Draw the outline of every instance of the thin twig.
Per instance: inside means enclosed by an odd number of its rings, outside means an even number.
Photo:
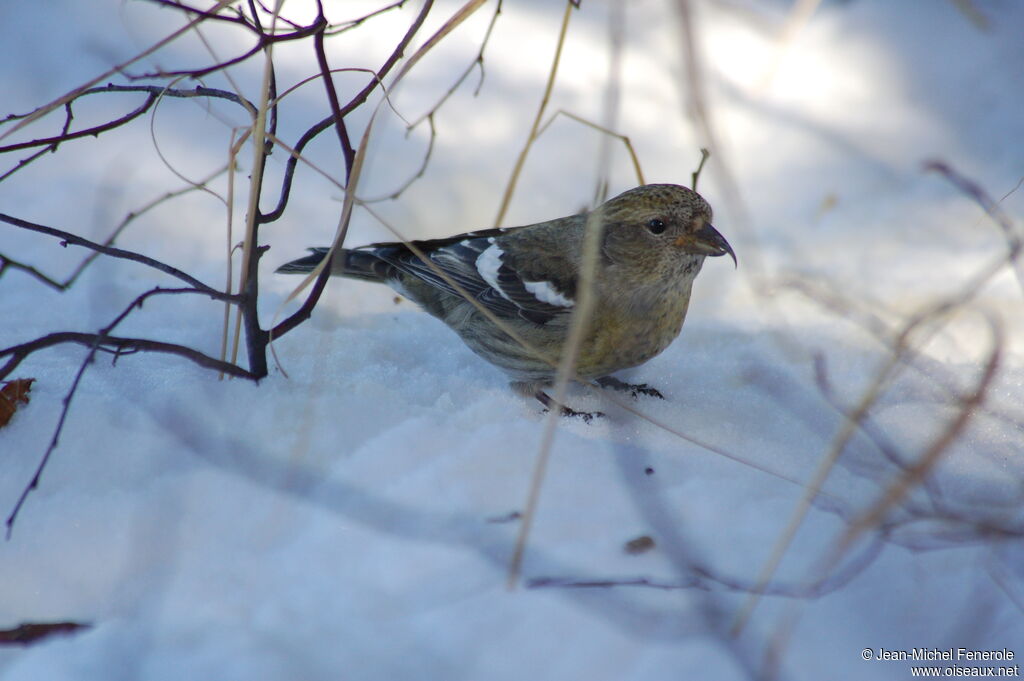
[[[59,282],[53,279],[31,266],[20,262],[0,253],[0,275],[1,277],[8,268],[25,272],[45,284],[59,291],[63,291],[65,287]]]
[[[42,146],[53,146],[59,143],[89,136],[96,136],[104,132],[128,123],[146,112],[156,99],[155,95],[150,94],[140,106],[127,114],[112,121],[79,131],[73,132],[65,132],[60,135],[52,137],[35,139],[30,141],[0,147],[0,154]]]
[[[884,538],[880,536],[855,559],[851,561],[829,580],[814,583],[774,584],[763,585],[760,592],[757,586],[738,579],[722,576],[703,566],[695,565],[690,567],[689,574],[681,581],[665,581],[642,577],[615,577],[599,579],[587,579],[571,577],[541,577],[529,579],[525,583],[526,588],[557,588],[590,589],[631,587],[669,591],[698,589],[704,591],[720,591],[733,593],[765,595],[796,600],[817,599],[837,591],[847,585],[877,559],[885,545]]]
[[[59,107],[75,99],[84,92],[110,77],[123,72],[131,65],[163,48],[190,30],[193,26],[202,21],[203,17],[195,17],[184,26],[174,31],[164,38],[152,44],[141,52],[58,98],[26,115],[10,129],[0,134],[0,141],[13,134]],[[208,11],[215,12],[228,5],[234,0],[217,0],[213,8]]]
[[[791,277],[783,279],[769,288],[794,291],[820,306],[824,310],[855,324],[887,350],[895,343],[898,333],[871,308],[883,308],[883,301],[871,300],[867,301],[855,300],[842,296],[834,286],[826,288],[827,280],[812,282],[803,278]],[[955,399],[957,392],[948,379],[944,381],[933,362],[928,362],[925,356],[912,348],[908,348],[905,365],[939,389],[947,396]],[[1024,430],[1024,414],[1011,412],[1004,407],[993,405],[982,405],[987,414],[1020,430]],[[977,292],[1000,272],[1005,263],[1005,258],[1001,257],[984,270],[989,276],[976,279],[968,289]],[[967,305],[973,297],[962,300],[961,305]]]
[[[998,202],[994,200],[977,184],[954,170],[945,162],[938,160],[933,160],[925,163],[925,170],[937,172],[942,175],[963,193],[975,201],[996,224],[1002,232],[1008,246],[1008,261],[1014,272],[1021,290],[1024,291],[1024,265],[1021,261],[1022,240],[1011,219]]]
[[[735,216],[732,226],[748,243],[746,262],[746,272],[755,282],[762,278],[764,270],[757,236],[750,228],[746,210],[738,184],[723,152],[712,117],[702,52],[699,42],[700,33],[697,28],[691,0],[676,0],[675,4],[679,21],[679,29],[682,45],[681,54],[683,58],[681,88],[687,106],[685,112],[694,124],[701,144],[715,154],[717,161],[711,168],[718,173],[718,180],[731,214]]]
[[[319,13],[316,22],[318,28],[314,35],[314,51],[332,115],[333,124],[337,134],[345,163],[347,186],[355,154],[341,110],[340,102],[333,81],[324,46],[324,30],[328,24],[323,14],[322,1],[318,0]]]
[[[992,333],[992,346],[982,372],[972,392],[959,401],[957,414],[916,460],[891,483],[876,502],[847,528],[837,542],[822,571],[826,573],[836,565],[854,542],[865,532],[879,525],[886,514],[922,480],[963,431],[986,396],[999,366],[1004,345],[1002,325],[994,318],[989,317],[989,322]]]
[[[958,10],[960,10],[977,29],[984,31],[989,30],[990,26],[989,20],[974,4],[971,0],[951,0]]]
[[[608,24],[609,55],[606,85],[604,89],[602,107],[602,119],[603,127],[609,130],[617,128],[620,114],[622,85],[622,68],[627,15],[625,3],[610,3],[607,16]],[[611,182],[612,144],[607,134],[599,139],[595,189],[591,205],[596,206],[605,202],[608,198]],[[619,138],[626,142],[627,148],[632,152],[628,138],[623,137]],[[638,166],[634,158],[634,165]]]
[[[130,211],[112,231],[104,241],[102,246],[110,246],[132,222],[163,203],[188,193],[202,188],[216,177],[227,170],[226,166],[213,172],[203,179],[176,190],[170,191],[159,196],[140,207]],[[62,289],[70,288],[93,261],[103,254],[94,250],[82,260],[79,264],[61,284]]]
[[[910,339],[922,329],[926,328],[925,339],[918,338],[917,343],[922,344],[938,332],[938,323],[928,327],[928,323],[948,317],[956,310],[973,300],[992,277],[1001,270],[1007,261],[1018,257],[1022,246],[1020,240],[1012,239],[1010,252],[982,269],[950,296],[926,306],[908,319],[893,340],[892,355],[882,363],[860,401],[834,439],[786,528],[776,543],[771,556],[763,567],[759,578],[762,584],[769,581],[783,558],[810,508],[810,501],[824,483],[854,433],[878,400],[898,368],[910,362],[906,359],[916,353]],[[932,162],[925,168],[937,170],[954,180],[955,184],[972,196],[992,214],[998,214],[999,208],[977,185],[954,173],[944,164]],[[734,633],[738,633],[745,625],[758,603],[757,596],[751,596],[738,614],[733,627]]]
[[[48,152],[56,152],[60,143],[59,141],[48,146],[21,160],[12,168],[2,175],[0,175],[0,182],[2,182],[12,175]],[[62,127],[61,136],[66,135],[69,130],[74,117],[72,104],[69,100],[64,106],[65,110],[65,121]]]
[[[331,25],[325,33],[329,36],[334,36],[357,27],[368,20],[387,12],[397,8],[402,8],[407,0],[397,0],[389,5],[371,12],[363,16],[356,19],[343,21],[336,25]]]
[[[22,143],[0,147],[0,154],[27,148],[44,147],[35,153],[23,159],[0,177],[1,182],[48,152],[54,152],[61,143],[90,136],[95,136],[127,124],[149,110],[162,97],[189,98],[217,98],[233,101],[249,109],[253,108],[251,103],[236,94],[213,88],[199,87],[192,89],[177,89],[160,86],[129,86],[109,84],[104,86],[87,89],[64,104],[67,113],[61,134],[46,138],[40,138]],[[78,99],[94,93],[136,92],[145,93],[149,95],[141,105],[131,112],[112,121],[73,133],[68,131],[73,117],[71,105]],[[26,117],[30,114],[14,116],[8,118]]]
[[[435,144],[437,133],[433,113],[428,117],[429,129],[429,135],[427,148],[421,161],[420,166],[416,172],[390,193],[382,196],[371,198],[360,198],[361,205],[370,204],[399,198],[406,190],[425,174],[432,156]]]
[[[134,74],[124,73],[129,80],[139,80],[185,76],[195,79],[201,78],[213,73],[222,71],[230,67],[244,62],[260,52],[267,49],[274,44],[301,40],[315,34],[319,27],[315,22],[313,25],[303,27],[291,33],[281,34],[262,34],[255,45],[238,56],[204,67],[192,69],[164,70]]]
[[[251,135],[251,128],[242,134],[240,138],[236,140],[236,132],[232,132],[228,153],[227,185],[226,222],[225,232],[226,236],[225,263],[225,291],[230,292],[234,283],[233,262],[234,239],[233,234],[235,198],[235,172],[237,165],[237,155],[245,141]],[[220,354],[219,359],[227,362],[228,343],[230,328],[231,305],[226,303],[223,312]],[[223,372],[218,378],[224,379]]]
[[[147,256],[122,249],[106,246],[83,238],[68,232],[20,219],[15,217],[0,213],[0,221],[28,230],[45,234],[56,237],[62,240],[61,246],[73,245],[81,246],[112,257],[128,260],[140,263],[168,274],[185,282],[206,293],[222,295],[220,291],[207,285],[183,271]]]
[[[177,355],[185,358],[202,367],[223,372],[232,376],[256,380],[260,377],[242,367],[215,359],[186,346],[154,340],[108,336],[102,339],[98,349],[124,355],[139,352],[154,352]],[[62,343],[75,343],[91,347],[100,336],[96,334],[77,332],[55,332],[26,343],[0,350],[0,357],[10,357],[6,364],[0,367],[0,379],[6,377],[30,354]],[[209,295],[207,291],[200,292]]]
[[[697,184],[701,173],[704,167],[706,162],[710,155],[710,151],[706,148],[700,148],[701,155],[701,159],[696,170],[691,174],[691,189],[695,192],[697,189]]]
[[[275,339],[288,332],[310,316],[314,307],[322,292],[330,275],[330,264],[333,254],[343,241],[347,232],[352,210],[356,202],[355,198],[357,170],[361,168],[374,122],[385,101],[381,100],[374,112],[364,131],[353,165],[352,175],[347,186],[341,216],[334,240],[326,256],[317,269],[301,283],[286,300],[290,300],[312,281],[314,286],[306,300],[297,312],[273,327],[270,333],[270,338]],[[391,87],[395,88],[412,68],[431,50],[452,31],[467,20],[486,0],[469,0],[448,19],[405,63],[397,73]],[[431,0],[427,0],[423,9],[430,7]]]
[[[569,21],[574,4],[572,0],[567,0],[554,55],[543,95],[528,136],[514,166],[503,196],[495,222],[495,226],[501,226],[504,219],[526,158],[535,140],[554,86],[562,51],[567,34]]]
[[[255,377],[249,372],[234,365],[228,365],[185,346],[139,339],[115,338],[108,334],[134,310],[141,308],[145,300],[156,295],[199,294],[239,302],[236,296],[216,295],[195,289],[169,289],[155,288],[142,294],[132,301],[112,322],[95,334],[88,334],[71,332],[55,333],[22,345],[0,350],[0,357],[11,355],[11,359],[0,370],[0,379],[8,375],[29,354],[50,346],[65,342],[74,342],[90,346],[89,351],[80,365],[68,392],[63,399],[61,412],[49,444],[40,460],[30,481],[23,489],[6,521],[6,538],[10,539],[16,518],[31,492],[36,489],[53,452],[58,445],[73,398],[86,369],[93,361],[98,350],[115,352],[117,356],[136,351],[164,352],[184,357],[210,369],[212,362],[223,366],[222,371],[230,369],[234,375],[251,379]]]
[[[250,370],[260,376],[267,375],[266,345],[269,337],[259,324],[257,307],[258,291],[258,261],[263,251],[258,246],[259,205],[268,148],[265,141],[268,127],[267,112],[274,93],[274,73],[272,57],[274,42],[265,44],[264,68],[260,90],[260,101],[251,125],[251,140],[253,157],[249,188],[245,232],[240,270],[239,292],[245,297],[243,304],[238,307],[234,343],[231,355],[231,363],[236,363],[240,336],[240,326],[244,322]],[[271,19],[272,29],[275,25],[283,0],[277,0]],[[257,21],[255,10],[252,18]]]
[[[237,24],[255,32],[256,28],[247,20],[242,12],[232,7],[217,7],[212,10],[203,10],[186,4],[177,0],[149,0],[149,2],[181,10],[185,12],[207,20],[221,21]],[[236,14],[232,16],[228,16],[219,13],[221,9],[228,9]]]
[[[568,332],[556,372],[553,403],[557,406],[549,410],[532,475],[526,502],[524,507],[513,554],[510,560],[507,578],[507,588],[514,589],[521,573],[523,559],[539,501],[541,489],[549,462],[557,424],[562,417],[560,405],[564,405],[568,383],[574,379],[578,354],[591,320],[595,299],[594,285],[603,233],[604,211],[599,207],[587,216],[581,254],[576,300],[571,313]]]
[[[564,116],[572,120],[592,128],[606,135],[617,138],[622,142],[630,156],[639,186],[646,184],[639,159],[632,144],[630,137],[595,123],[587,119],[565,110],[559,108],[538,131],[536,136],[538,138],[544,134],[559,115]]]
[[[778,46],[774,51],[762,78],[762,87],[768,87],[775,78],[780,66],[783,62],[785,57],[790,51],[796,38],[805,28],[820,5],[822,0],[795,0],[789,11],[784,25],[778,37]]]
[[[484,81],[484,54],[498,17],[501,13],[503,0],[498,0],[495,11],[487,28],[477,54],[475,58],[435,104],[416,120],[407,126],[407,130],[411,130],[417,127],[426,120],[430,119],[433,124],[432,118],[458,89],[476,67],[480,68],[480,78],[474,91],[474,97],[479,93]]]
[[[365,102],[371,92],[383,81],[403,55],[405,50],[421,27],[433,5],[433,0],[426,0],[411,25],[392,53],[366,86],[338,111],[343,118]],[[278,204],[273,210],[261,216],[260,222],[264,224],[276,221],[282,216],[289,200],[295,168],[302,152],[309,143],[333,124],[336,116],[332,113],[305,131],[295,145],[286,165]],[[320,295],[316,294],[313,304],[305,311],[301,310],[303,317],[295,317],[288,330],[307,318]],[[314,298],[312,290],[309,298]]]

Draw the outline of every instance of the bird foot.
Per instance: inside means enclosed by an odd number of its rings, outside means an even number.
[[[545,413],[554,407],[558,409],[561,416],[581,418],[584,422],[589,424],[594,418],[600,418],[606,415],[602,412],[597,411],[593,412],[578,411],[564,405],[560,405],[552,398],[543,391],[537,391],[534,396],[543,404]]]
[[[653,397],[660,399],[666,399],[660,391],[646,383],[638,384],[631,384],[610,376],[606,376],[597,379],[596,381],[602,388],[610,388],[622,392],[628,392],[635,400],[641,395]]]

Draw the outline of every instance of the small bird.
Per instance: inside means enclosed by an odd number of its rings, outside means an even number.
[[[554,382],[578,294],[585,230],[599,229],[599,255],[593,277],[593,302],[577,356],[576,377],[582,381],[595,381],[603,387],[662,398],[661,393],[647,384],[633,385],[610,376],[613,372],[642,364],[664,350],[679,335],[690,300],[692,284],[707,256],[729,255],[737,265],[735,253],[724,237],[712,226],[712,209],[700,195],[685,187],[668,184],[639,185],[607,201],[588,219],[587,212],[527,226],[494,228],[430,240],[370,244],[359,248],[335,250],[330,274],[387,284],[451,327],[472,351],[506,372],[516,393],[537,398],[546,408],[559,407],[562,414],[590,419],[601,412],[579,412],[558,404],[543,390]],[[279,267],[278,273],[309,273],[326,257],[329,248],[312,248],[310,255]],[[501,322],[500,326],[480,311],[466,296]]]

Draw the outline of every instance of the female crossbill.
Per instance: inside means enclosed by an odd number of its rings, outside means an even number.
[[[534,396],[548,407],[553,401],[543,390],[553,382],[579,292],[584,237],[588,229],[598,230],[598,260],[593,270],[593,302],[576,359],[575,378],[637,393],[661,395],[651,387],[626,384],[609,376],[619,370],[640,365],[663,351],[679,334],[687,312],[692,286],[706,256],[736,255],[727,241],[712,225],[712,209],[695,191],[677,185],[654,184],[637,187],[614,197],[594,211],[525,226],[490,229],[425,241],[382,243],[336,251],[331,262],[332,274],[387,284],[451,327],[475,353],[507,372],[517,393]],[[312,271],[328,253],[328,248],[314,248],[309,256],[283,265],[277,272],[300,273]],[[564,414],[587,415],[562,407]]]

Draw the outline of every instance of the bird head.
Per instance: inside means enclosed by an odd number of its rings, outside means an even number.
[[[714,257],[728,254],[738,266],[737,258],[730,244],[712,225],[712,208],[699,194],[682,186],[666,184],[652,184],[634,188],[609,200],[598,209],[605,230],[603,252],[610,261],[629,259],[636,261],[665,262],[693,260],[685,256]]]

